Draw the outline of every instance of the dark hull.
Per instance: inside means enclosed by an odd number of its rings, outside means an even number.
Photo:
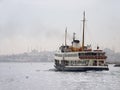
[[[68,67],[60,65],[58,66],[55,65],[55,68],[60,71],[101,71],[105,70],[108,71],[110,69],[107,67]]]

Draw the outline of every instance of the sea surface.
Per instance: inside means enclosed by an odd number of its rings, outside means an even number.
[[[54,67],[54,63],[43,63],[39,62],[41,63],[0,63],[0,90],[120,90],[120,67],[113,67],[113,64],[109,65],[109,71],[96,71],[78,72],[65,72],[55,71]]]

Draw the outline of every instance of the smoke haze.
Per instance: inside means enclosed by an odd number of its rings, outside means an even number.
[[[115,51],[120,52],[120,46],[119,48],[120,42],[120,35],[119,37],[120,29],[120,10],[119,12],[120,6],[120,1],[118,0],[66,0],[0,0],[0,54],[4,54],[19,53],[27,51],[28,47],[30,49],[34,49],[34,48],[39,50],[43,49],[48,50],[56,50],[59,46],[60,45],[64,43],[64,31],[67,25],[68,31],[68,41],[66,42],[70,43],[70,39],[72,38],[72,33],[76,31],[77,38],[81,40],[82,36],[82,23],[81,21],[83,16],[83,12],[85,9],[86,13],[86,18],[87,20],[85,30],[85,43],[87,44],[91,44],[94,49],[98,44],[102,49],[104,48],[108,48],[115,49]]]

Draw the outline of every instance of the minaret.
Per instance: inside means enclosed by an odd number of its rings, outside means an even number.
[[[65,46],[67,46],[67,40],[66,42],[67,38],[67,28],[66,26],[65,33]]]
[[[84,36],[85,24],[85,12],[84,10],[83,17],[83,21],[82,19],[83,23],[83,33],[82,40],[83,38],[82,43],[82,49],[84,52]]]
[[[73,42],[75,39],[75,34],[77,33],[73,33]]]

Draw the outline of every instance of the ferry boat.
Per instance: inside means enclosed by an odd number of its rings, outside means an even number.
[[[107,57],[104,51],[99,49],[98,45],[96,50],[92,50],[91,45],[89,45],[85,46],[84,43],[84,39],[85,23],[86,19],[85,18],[85,11],[83,14],[83,29],[82,42],[82,46],[80,46],[80,41],[78,40],[76,40],[75,33],[73,33],[73,38],[72,43],[71,45],[67,45],[66,43],[67,33],[67,29],[66,27],[65,34],[65,44],[61,46],[60,45],[59,51],[55,52],[55,63],[54,68],[55,66],[56,70],[65,71],[83,71],[94,70],[96,71],[109,70],[108,65],[106,63],[106,59]]]

